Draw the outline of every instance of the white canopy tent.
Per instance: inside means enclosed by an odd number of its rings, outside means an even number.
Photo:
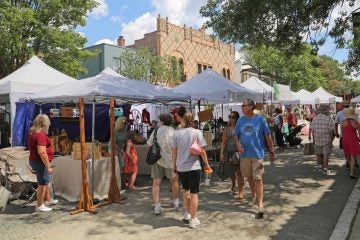
[[[211,69],[206,69],[206,70],[187,81],[174,88],[173,87],[173,91],[178,93],[190,95],[192,100],[200,100],[205,99],[210,103],[221,104],[219,103],[240,102],[249,98],[258,101],[262,101],[262,95],[255,91],[253,91],[225,78]]]
[[[276,102],[281,103],[286,105],[291,104],[300,104],[300,100],[299,99],[295,94],[294,92],[290,90],[290,86],[288,85],[280,84],[276,84],[276,87],[277,85],[279,91],[279,95],[277,99],[274,100],[275,104]]]
[[[90,102],[96,101],[97,102],[107,102],[110,97],[114,97],[120,100],[130,102],[163,102],[184,101],[189,100],[189,96],[182,94],[175,93],[170,89],[137,80],[128,79],[118,74],[109,68],[107,68],[97,75],[92,77],[77,81],[71,84],[63,84],[58,86],[36,94],[31,97],[34,101],[39,103],[52,102],[78,102],[79,97],[83,97],[85,101]]]
[[[77,82],[77,80],[66,75],[49,66],[46,64],[36,56],[33,56],[21,67],[17,70],[4,78],[0,80],[0,95],[4,99],[8,99],[10,104],[11,124],[11,130],[15,116],[15,103],[20,101],[26,97],[30,94],[38,93],[39,92],[61,84],[67,84],[71,86],[72,84]]]
[[[273,91],[273,87],[254,76],[253,76],[248,79],[240,85],[248,89],[261,93],[263,96],[264,100],[270,100],[272,99]]]
[[[356,103],[360,103],[360,95],[356,97],[351,99],[351,102]]]
[[[314,105],[319,103],[319,101],[318,97],[317,97],[310,92],[304,89],[302,89],[295,93],[296,98],[298,98],[301,104],[305,105],[308,104]]]
[[[342,97],[338,97],[332,94],[331,94],[324,89],[325,88],[319,87],[318,89],[313,92],[313,96],[314,95],[319,99],[319,103],[331,103],[342,102],[343,98]]]

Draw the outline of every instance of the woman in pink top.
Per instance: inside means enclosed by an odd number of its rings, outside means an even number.
[[[354,174],[354,172],[356,156],[360,155],[360,147],[359,140],[360,142],[359,136],[358,134],[360,129],[360,125],[358,121],[356,120],[357,116],[354,109],[352,108],[348,108],[343,110],[343,113],[346,119],[341,122],[342,134],[342,145],[344,152],[344,154],[350,156],[350,178],[354,179],[357,178]]]

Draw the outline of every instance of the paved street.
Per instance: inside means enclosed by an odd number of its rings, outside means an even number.
[[[33,206],[23,209],[13,204],[9,204],[7,210],[0,214],[0,239],[105,239],[253,239],[311,239],[324,240],[329,238],[338,219],[356,182],[348,178],[341,151],[336,147],[329,164],[336,172],[336,176],[325,176],[318,172],[312,171],[316,156],[303,156],[303,149],[288,149],[277,154],[277,161],[275,165],[266,164],[265,183],[265,206],[266,214],[263,220],[254,219],[255,209],[239,203],[228,194],[230,183],[213,179],[210,186],[201,185],[201,190],[199,208],[199,218],[202,224],[197,230],[189,229],[185,223],[181,221],[182,213],[171,208],[169,185],[168,181],[163,182],[162,201],[164,211],[162,215],[156,216],[152,214],[150,178],[142,176],[139,180],[139,190],[127,193],[128,199],[128,204],[122,206],[118,205],[111,205],[100,208],[95,216],[85,212],[71,217],[69,212],[76,204],[63,201],[50,213],[36,213]],[[249,189],[247,184],[246,192],[249,198]]]

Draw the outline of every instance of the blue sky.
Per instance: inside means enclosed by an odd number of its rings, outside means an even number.
[[[88,40],[86,46],[90,46],[96,44],[106,42],[104,43],[116,44],[116,39],[122,34],[126,40],[126,45],[132,44],[134,40],[142,38],[145,33],[151,32],[156,30],[156,20],[158,13],[163,17],[168,17],[170,22],[181,26],[184,24],[196,28],[200,28],[205,19],[200,16],[199,11],[200,7],[206,4],[207,0],[118,0],[97,0],[100,5],[89,14],[86,26],[78,28],[77,31],[85,35]],[[330,56],[342,62],[347,58],[347,49],[337,49],[330,38],[318,53]],[[350,7],[343,6],[333,12],[334,18],[343,10]]]

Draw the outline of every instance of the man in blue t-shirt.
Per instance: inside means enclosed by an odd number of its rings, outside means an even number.
[[[241,154],[241,162],[240,164],[242,175],[248,179],[253,197],[253,203],[258,204],[258,212],[255,218],[263,218],[264,213],[263,206],[263,185],[262,176],[264,172],[264,167],[263,163],[265,148],[265,139],[269,149],[271,162],[275,161],[274,147],[269,128],[264,117],[254,113],[255,103],[252,99],[247,99],[242,105],[243,116],[238,119],[235,130],[237,149]]]

